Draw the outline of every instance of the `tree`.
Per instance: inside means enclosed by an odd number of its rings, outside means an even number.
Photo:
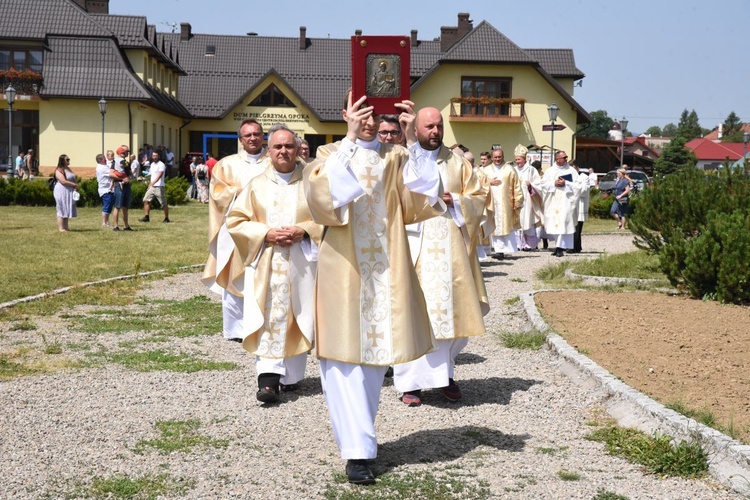
[[[592,120],[590,124],[579,126],[578,131],[579,135],[592,138],[608,139],[608,132],[613,128],[614,120],[610,118],[605,110],[597,110],[590,113]]]
[[[658,126],[650,126],[645,132],[645,134],[650,136],[653,137],[661,137],[662,135],[662,129]]]
[[[662,136],[665,137],[673,137],[676,135],[677,131],[677,126],[672,123],[669,123],[663,127],[662,132]]]
[[[723,123],[722,142],[742,142],[742,132],[743,134],[742,126],[742,122],[739,116],[736,115],[732,110]]]
[[[684,109],[681,115],[680,120],[677,126],[677,135],[681,136],[688,141],[701,136],[703,131],[700,126],[697,113],[693,110],[688,113],[687,109]]]
[[[685,148],[686,139],[678,135],[673,138],[663,150],[659,157],[654,164],[654,172],[656,176],[663,177],[680,171],[683,169],[690,168],[694,169],[696,164],[696,159],[693,153]]]

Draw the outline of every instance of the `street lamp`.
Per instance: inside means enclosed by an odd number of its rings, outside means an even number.
[[[554,153],[555,155],[554,146],[554,140],[555,122],[558,117],[560,109],[554,102],[547,108],[549,119],[551,122],[551,156],[550,165],[554,164]]]
[[[8,111],[9,115],[8,120],[8,165],[6,174],[8,179],[13,178],[13,169],[14,171],[12,148],[12,110],[17,92],[11,85],[8,85],[4,92],[5,99],[7,100],[9,106]]]
[[[624,116],[619,122],[622,136],[621,141],[620,167],[623,168],[624,162],[624,132],[628,124],[628,121]]]
[[[747,154],[747,149],[748,143],[750,140],[750,132],[746,131],[745,131],[742,136],[743,141],[744,145],[743,164],[743,167],[745,167],[746,160]]]
[[[101,153],[104,154],[105,148],[104,142],[105,126],[105,117],[107,110],[108,102],[102,97],[98,102],[98,106],[102,117],[102,144]]]

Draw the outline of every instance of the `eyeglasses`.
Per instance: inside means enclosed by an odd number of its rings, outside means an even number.
[[[391,135],[389,136],[395,136],[393,137],[400,135],[401,132],[399,131],[379,131],[378,134],[379,136],[384,137]]]
[[[556,158],[558,159],[562,159],[566,160],[569,158],[566,156],[560,156]]]

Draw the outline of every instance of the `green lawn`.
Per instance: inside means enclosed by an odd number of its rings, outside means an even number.
[[[5,264],[0,283],[0,303],[66,286],[132,273],[204,263],[207,255],[207,222],[208,206],[192,201],[186,205],[169,206],[171,223],[164,225],[162,210],[152,210],[150,224],[136,221],[143,215],[142,210],[131,210],[130,223],[134,232],[115,232],[101,227],[101,208],[78,208],[78,218],[70,219],[70,233],[58,233],[54,207],[0,206],[0,233],[4,247]]]

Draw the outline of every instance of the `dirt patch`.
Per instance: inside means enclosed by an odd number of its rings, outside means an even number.
[[[653,293],[565,292],[542,292],[536,295],[537,306],[548,324],[570,344],[629,385],[663,403],[680,402],[692,410],[708,410],[715,416],[717,425],[724,428],[733,427],[738,438],[750,443],[750,308],[694,300]]]

